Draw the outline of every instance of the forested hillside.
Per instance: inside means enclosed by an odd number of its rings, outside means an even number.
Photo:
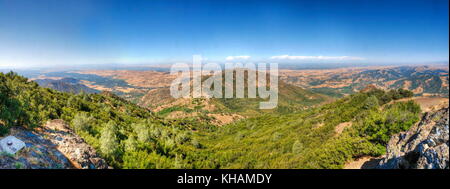
[[[0,135],[6,135],[9,127],[18,126],[33,129],[42,125],[46,120],[55,119],[62,119],[69,123],[73,130],[95,148],[116,168],[127,167],[128,164],[139,165],[138,160],[128,158],[132,154],[142,151],[151,156],[153,161],[162,167],[172,167],[175,161],[177,144],[189,142],[189,135],[190,131],[184,128],[190,127],[191,123],[180,120],[176,122],[166,122],[155,117],[150,111],[128,102],[110,93],[94,94],[81,93],[76,95],[39,87],[36,83],[11,72],[6,74],[0,73]]]
[[[276,108],[272,109],[259,109],[260,102],[268,101],[268,99],[260,98],[259,95],[255,98],[209,98],[207,105],[198,102],[198,99],[191,98],[182,100],[173,98],[170,94],[169,87],[165,87],[151,90],[144,96],[143,96],[138,104],[144,107],[147,107],[158,112],[161,111],[167,114],[176,111],[182,111],[186,113],[195,112],[200,109],[206,113],[232,113],[241,115],[247,117],[254,117],[266,113],[287,113],[295,111],[299,111],[307,109],[313,106],[317,106],[323,104],[332,100],[332,98],[321,94],[312,92],[303,88],[280,81],[278,83],[278,100]],[[248,71],[245,71],[244,84],[244,95],[247,95],[248,89],[248,79],[247,81]],[[236,75],[233,75],[233,82],[232,87],[236,86]],[[225,90],[225,83],[223,80],[222,89]],[[267,76],[267,83],[271,82],[270,81]],[[233,96],[236,96],[236,91],[234,91]],[[254,74],[257,75],[261,73],[257,72]],[[222,79],[226,76],[223,74]],[[206,76],[203,80],[207,78]]]
[[[353,158],[365,155],[379,155],[385,152],[385,145],[392,134],[406,130],[419,120],[420,107],[411,101],[394,103],[387,103],[393,100],[412,96],[411,92],[404,90],[395,90],[387,92],[375,89],[345,97],[332,103],[302,111],[282,115],[266,114],[253,118],[245,119],[232,124],[217,127],[188,119],[177,119],[169,121],[162,119],[150,111],[128,102],[110,93],[92,94],[81,93],[77,95],[39,87],[36,83],[14,73],[0,74],[0,130],[2,135],[6,134],[10,126],[21,126],[31,130],[38,127],[45,121],[51,119],[62,119],[69,123],[71,128],[97,150],[114,168],[341,168],[345,162]]]
[[[378,156],[385,153],[385,146],[391,135],[407,129],[419,120],[420,107],[411,101],[386,105],[391,100],[413,95],[409,92],[401,90],[386,92],[379,90],[374,90],[366,93],[360,93],[349,96],[327,105],[301,112],[283,115],[266,115],[241,121],[221,128],[216,132],[201,138],[201,143],[205,145],[204,156],[214,163],[214,167],[225,168],[341,168],[349,159],[367,155]],[[342,124],[351,126],[346,128],[341,128]]]

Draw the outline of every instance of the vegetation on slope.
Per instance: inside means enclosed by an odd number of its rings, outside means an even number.
[[[257,94],[257,98],[213,98],[208,101],[208,106],[214,106],[204,113],[234,113],[248,117],[254,117],[266,113],[285,113],[303,110],[313,106],[319,105],[331,100],[328,96],[312,92],[290,84],[280,81],[278,82],[278,104],[276,108],[267,110],[262,110],[259,108],[260,102],[264,102],[270,100],[261,98]],[[174,99],[170,94],[169,88],[160,88],[152,90],[142,98],[139,105],[153,109],[157,109],[163,106],[165,114],[175,111],[186,110],[186,114],[196,110],[192,108],[187,108],[185,104],[181,105],[176,103],[177,99]],[[248,95],[247,71],[245,71],[244,84],[244,96]],[[188,105],[200,105],[193,97]],[[225,83],[223,80],[222,89],[224,95],[225,93]],[[167,107],[167,104],[173,104],[177,107]],[[236,96],[236,90],[233,91],[233,96]],[[234,88],[236,82],[234,79],[233,84]],[[205,76],[203,80],[210,78]]]
[[[226,127],[222,127],[217,131],[200,139],[201,144],[205,145],[204,158],[210,160],[198,167],[209,166],[220,168],[342,168],[346,161],[359,156],[370,155],[376,156],[384,153],[384,146],[391,134],[408,129],[418,118],[420,107],[411,101],[388,105],[381,110],[381,106],[394,99],[413,95],[402,91],[385,92],[380,90],[373,90],[366,93],[360,93],[349,96],[327,105],[301,112],[283,115],[266,115],[241,121]],[[349,121],[353,122],[353,126],[347,129],[337,137],[335,129],[338,124]]]
[[[145,109],[128,102],[110,93],[94,94],[77,94],[63,93],[39,87],[36,83],[14,73],[0,74],[0,134],[6,134],[8,127],[19,125],[31,129],[39,126],[48,119],[64,119],[83,138],[116,168],[341,168],[345,162],[355,157],[366,155],[381,155],[384,151],[384,146],[391,134],[408,129],[417,120],[421,108],[412,102],[387,103],[393,100],[412,96],[411,92],[403,90],[385,91],[373,89],[369,91],[348,96],[329,104],[299,112],[280,115],[266,114],[217,128],[189,119],[165,120]],[[353,122],[352,127],[345,129],[343,133],[337,135],[335,129],[337,125],[344,122]]]
[[[39,87],[36,83],[11,72],[6,74],[0,73],[0,134],[3,135],[7,133],[9,127],[16,126],[21,126],[29,129],[33,129],[43,124],[48,119],[62,119],[68,122],[77,133],[96,149],[100,150],[101,154],[116,168],[126,168],[130,163],[140,163],[133,159],[126,159],[133,153],[142,153],[151,154],[155,164],[159,161],[157,168],[165,168],[172,167],[176,154],[177,145],[189,141],[190,130],[192,123],[182,120],[174,122],[167,122],[154,116],[150,111],[130,103],[110,93],[94,94],[87,94],[83,93],[76,95]],[[165,164],[161,162],[171,162]]]
[[[279,80],[278,91],[279,89],[278,98],[278,104],[276,108],[268,110],[263,110],[259,109],[260,102],[268,101],[268,99],[259,98],[222,98],[214,99],[217,104],[219,104],[218,107],[223,107],[221,111],[225,111],[232,112],[251,117],[263,113],[287,113],[295,111],[303,110],[316,105],[319,105],[332,99],[324,95],[318,94],[284,82]],[[247,88],[244,90],[247,91]]]

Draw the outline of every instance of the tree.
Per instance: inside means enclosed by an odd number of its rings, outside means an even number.
[[[403,89],[399,88],[401,89],[398,89],[398,93],[404,98],[409,98],[414,96],[414,93],[412,91]]]
[[[146,126],[146,125],[142,123],[138,123],[136,124],[132,124],[132,127],[134,130],[136,132],[138,141],[145,143],[150,141],[151,137],[150,136],[149,130]]]
[[[371,96],[369,97],[365,100],[363,108],[366,109],[374,109],[379,107],[379,103],[377,98],[375,96]]]
[[[183,133],[179,133],[178,136],[177,134],[175,139],[177,144],[183,144],[187,142],[191,139],[190,135],[186,132],[181,132]]]
[[[76,132],[85,131],[87,131],[91,126],[93,121],[93,117],[89,116],[88,115],[86,112],[82,112],[77,114],[76,114],[74,118],[71,123],[72,123],[72,126]]]
[[[296,154],[300,153],[303,149],[303,144],[298,140],[296,140],[293,145],[292,148],[292,152]]]
[[[130,136],[125,142],[125,151],[128,152],[133,152],[137,151],[138,147],[138,141],[137,141],[135,136]]]
[[[116,135],[117,133],[117,125],[113,121],[109,121],[103,128],[101,133],[100,142],[100,149],[102,153],[108,157],[113,158],[113,159],[117,156],[118,150],[118,140]]]
[[[202,146],[199,142],[199,141],[195,139],[194,138],[191,142],[194,147],[198,149],[202,148]]]
[[[11,90],[7,87],[6,83],[6,79],[3,74],[3,73],[0,72],[0,137],[8,132],[8,128],[10,124],[14,119],[13,114],[12,116],[10,106],[11,100]]]

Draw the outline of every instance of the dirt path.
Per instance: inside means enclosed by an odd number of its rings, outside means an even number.
[[[345,129],[350,127],[352,126],[352,122],[345,122],[338,124],[335,128],[335,136],[339,136]]]
[[[366,157],[362,157],[347,163],[344,167],[344,169],[375,169],[378,164],[383,158],[383,156],[379,157],[364,156]]]
[[[390,102],[390,103],[387,104],[391,104],[397,102],[403,102],[411,100],[415,101],[418,105],[419,104],[422,110],[422,112],[427,112],[435,110],[440,109],[443,107],[448,107],[449,105],[449,100],[448,98],[436,97],[413,97],[411,98],[406,98]]]

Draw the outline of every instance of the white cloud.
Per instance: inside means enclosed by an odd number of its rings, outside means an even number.
[[[250,59],[251,56],[244,55],[242,56],[230,56],[226,57],[226,60],[230,61],[235,60],[246,60]]]
[[[277,56],[272,56],[271,59],[284,60],[363,60],[365,59],[360,57],[344,56],[296,56],[284,55],[281,55]]]

